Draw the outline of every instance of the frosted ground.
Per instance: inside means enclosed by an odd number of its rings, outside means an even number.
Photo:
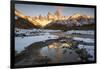
[[[28,46],[33,43],[41,41],[43,41],[52,39],[56,39],[60,37],[57,35],[52,34],[50,33],[61,32],[60,30],[46,30],[34,29],[28,30],[22,29],[20,30],[18,31],[20,32],[16,32],[14,33],[19,34],[24,33],[28,36],[24,37],[15,37],[15,50],[19,52],[17,53],[19,53],[24,50],[24,48]],[[94,32],[93,30],[69,30],[71,31],[63,32],[65,35],[73,35],[78,34],[83,36],[75,36],[71,37],[72,39],[78,41],[82,41],[83,43],[83,44],[82,43],[78,45],[78,48],[82,49],[80,48],[86,48],[86,50],[88,53],[89,54],[93,56],[93,57],[88,59],[93,60],[94,60]],[[92,43],[93,45],[88,45],[90,44]],[[87,45],[85,44],[84,43],[86,43],[87,43]],[[29,33],[32,32],[31,34]]]

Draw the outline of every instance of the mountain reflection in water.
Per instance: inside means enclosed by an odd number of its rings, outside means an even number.
[[[43,56],[47,56],[52,60],[51,63],[59,63],[72,62],[77,62],[79,57],[78,57],[77,53],[74,52],[76,51],[66,48],[61,48],[53,46],[55,47],[53,48],[54,47],[50,48],[47,46],[45,47],[43,47],[41,51],[41,53]]]
[[[27,65],[28,63],[28,65],[31,64],[31,65],[34,64],[32,65],[43,64],[58,63],[63,63],[67,62],[65,63],[70,62],[77,62],[81,61],[81,59],[76,52],[72,49],[71,50],[71,46],[69,44],[71,43],[68,44],[64,42],[65,43],[60,42],[61,39],[57,40],[59,39],[50,39],[52,40],[48,40],[43,42],[44,41],[34,43],[24,49],[26,50],[25,53],[24,57],[25,55],[24,60],[26,60],[22,62],[23,64],[22,65]],[[16,66],[21,64],[20,61],[16,63]],[[23,60],[22,58],[21,62]]]

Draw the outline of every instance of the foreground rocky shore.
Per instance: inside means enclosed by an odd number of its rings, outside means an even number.
[[[87,53],[85,49],[80,49],[77,47],[79,43],[78,41],[73,40],[70,38],[61,37],[57,39],[52,39],[44,41],[37,42],[32,44],[25,48],[25,50],[24,50],[15,56],[15,64],[16,68],[17,66],[32,65],[48,64],[57,63],[64,63],[79,62],[85,62],[89,61],[88,59],[89,55]]]

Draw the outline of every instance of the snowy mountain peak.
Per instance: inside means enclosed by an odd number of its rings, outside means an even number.
[[[82,16],[82,14],[78,13],[76,13],[72,15],[72,18],[76,18]]]
[[[76,13],[71,16],[69,17],[73,19],[83,18],[88,19],[93,18],[93,17],[88,15],[77,13]]]

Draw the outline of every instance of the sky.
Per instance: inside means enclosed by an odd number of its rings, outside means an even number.
[[[57,6],[43,5],[27,4],[15,4],[15,9],[19,10],[21,12],[25,15],[30,16],[36,16],[41,15],[46,16],[48,12],[51,12],[53,15],[57,9]],[[70,16],[76,13],[79,13],[85,15],[83,14],[87,15],[95,17],[94,16],[94,8],[90,8],[76,7],[72,7],[64,6],[66,7],[62,7],[61,10],[61,14],[64,16]]]

